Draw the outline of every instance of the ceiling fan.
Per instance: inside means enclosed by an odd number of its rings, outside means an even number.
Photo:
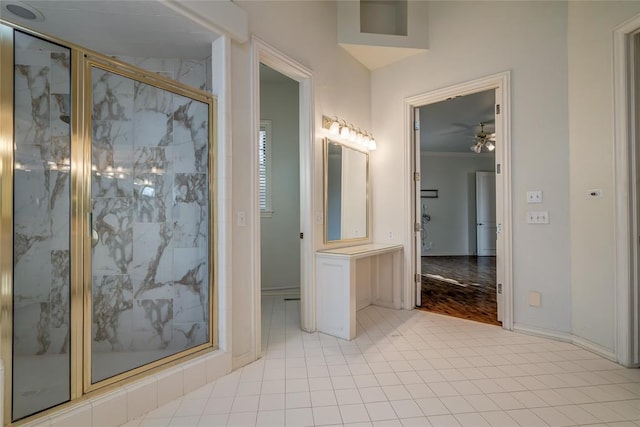
[[[491,152],[495,149],[495,133],[489,133],[484,131],[485,122],[479,122],[480,128],[481,128],[479,132],[475,134],[474,143],[470,148],[470,150],[476,153],[481,153],[483,150]]]

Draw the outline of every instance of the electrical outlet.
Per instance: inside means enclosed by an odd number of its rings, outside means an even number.
[[[549,215],[548,211],[528,211],[527,214],[527,223],[530,224],[549,224]]]
[[[394,237],[394,233],[391,231],[389,231],[387,236],[389,240],[393,240]]]
[[[528,191],[527,194],[527,203],[542,203],[543,200],[542,195],[542,190],[536,190],[532,191]]]
[[[540,307],[541,305],[541,293],[536,291],[530,291],[528,297],[528,305],[532,307]]]
[[[321,212],[316,212],[315,219],[316,224],[318,225],[322,225],[323,223],[323,213]]]

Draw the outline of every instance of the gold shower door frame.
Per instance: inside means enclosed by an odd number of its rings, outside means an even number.
[[[217,316],[217,266],[216,262],[217,242],[217,197],[214,179],[217,175],[217,164],[214,155],[217,144],[214,131],[217,114],[217,100],[213,95],[70,43],[41,34],[0,19],[0,62],[4,65],[0,70],[0,340],[0,353],[4,366],[4,420],[0,420],[4,426],[12,424],[13,286],[13,193],[14,171],[14,87],[14,29],[71,49],[71,167],[70,282],[70,401],[27,417],[33,419],[72,404],[82,397],[114,384],[152,374],[159,369],[216,349],[218,345]],[[92,102],[91,68],[98,68],[208,105],[208,189],[209,195],[208,247],[209,319],[209,338],[207,342],[94,383],[91,382],[92,298],[91,196],[92,133],[91,116]]]

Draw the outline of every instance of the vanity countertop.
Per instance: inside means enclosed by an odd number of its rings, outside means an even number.
[[[329,256],[358,258],[361,257],[367,257],[385,253],[392,252],[402,249],[404,245],[398,244],[388,244],[373,243],[361,245],[351,246],[332,249],[321,250],[317,252],[318,255]]]

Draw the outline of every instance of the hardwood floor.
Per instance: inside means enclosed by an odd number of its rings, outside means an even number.
[[[423,310],[501,326],[497,319],[496,284],[496,257],[458,256],[439,256],[437,257],[422,257],[422,306],[417,308]]]

